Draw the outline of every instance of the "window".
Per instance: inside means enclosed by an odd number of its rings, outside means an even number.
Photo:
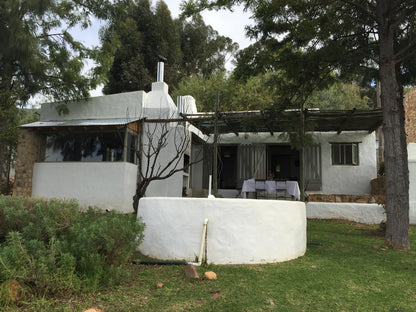
[[[136,164],[137,162],[137,135],[136,135],[129,132],[127,134],[127,157],[126,161],[129,162]]]
[[[46,139],[45,161],[123,161],[123,154],[124,132],[79,132],[63,131],[48,135]]]
[[[331,143],[332,163],[332,165],[357,165],[359,164],[358,153],[358,143]]]

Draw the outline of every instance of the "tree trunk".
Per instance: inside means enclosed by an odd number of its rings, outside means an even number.
[[[150,183],[150,179],[145,179],[137,184],[135,196],[134,194],[133,199],[133,206],[134,212],[137,216],[139,201],[140,199],[145,196],[146,190]]]
[[[6,161],[6,150],[7,146],[6,139],[2,137],[1,136],[5,136],[7,135],[8,120],[4,118],[0,118],[0,165],[0,184],[2,184],[4,179],[5,179]],[[1,113],[1,109],[0,107],[0,111]]]
[[[391,6],[393,5],[391,0],[379,0],[378,5],[379,35],[380,53],[380,62],[381,102],[383,110],[383,129],[385,146],[384,153],[386,184],[386,203],[385,205],[387,220],[386,234],[385,239],[387,244],[395,247],[395,248],[408,249],[410,246],[408,234],[409,226],[409,180],[406,137],[404,123],[404,113],[402,92],[403,88],[399,84],[397,75],[398,65],[395,60],[394,53],[394,27],[390,22],[390,17],[392,10]]]

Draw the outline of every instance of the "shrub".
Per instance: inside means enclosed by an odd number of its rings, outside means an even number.
[[[0,196],[0,285],[7,281],[16,281],[26,289],[25,293],[46,296],[68,294],[84,289],[97,289],[105,285],[111,285],[119,282],[124,275],[122,266],[131,256],[141,242],[143,237],[144,224],[140,222],[131,214],[121,214],[114,212],[107,213],[91,208],[83,212],[75,202],[69,201],[29,199],[13,196]],[[5,301],[0,292],[0,303]]]

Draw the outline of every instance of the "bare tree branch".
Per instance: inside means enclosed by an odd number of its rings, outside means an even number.
[[[145,196],[147,189],[151,182],[155,181],[168,179],[175,174],[182,171],[187,171],[193,165],[202,161],[202,156],[194,160],[187,163],[184,162],[184,156],[189,149],[191,140],[189,130],[185,124],[177,120],[173,121],[168,119],[157,122],[148,122],[144,121],[142,132],[142,149],[138,148],[136,152],[139,160],[138,164],[139,180],[137,184],[136,191],[133,201],[133,207],[136,214],[137,212],[139,199]],[[162,158],[169,153],[168,157],[164,159]]]

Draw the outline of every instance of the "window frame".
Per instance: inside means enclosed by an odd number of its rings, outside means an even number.
[[[331,164],[334,166],[359,166],[359,142],[330,142],[331,146]]]
[[[86,128],[76,127],[64,127],[56,129],[47,129],[46,131],[42,131],[42,135],[43,139],[40,153],[39,154],[38,161],[43,162],[128,162],[137,165],[138,159],[137,153],[138,145],[138,140],[139,134],[135,130],[128,127],[114,127],[110,126],[108,127],[90,127]],[[91,136],[101,137],[107,135],[116,135],[119,139],[107,141],[112,143],[117,142],[119,147],[117,150],[121,151],[121,154],[114,158],[111,154],[113,146],[108,146],[107,150],[102,150],[100,159],[96,159],[88,160],[83,156],[79,159],[68,160],[60,159],[55,160],[47,159],[47,149],[53,149],[53,147],[48,147],[47,141],[49,137],[60,136],[67,137],[74,140],[80,146],[79,142],[85,142],[79,140],[79,138]],[[61,148],[58,148],[56,152],[58,153]]]

